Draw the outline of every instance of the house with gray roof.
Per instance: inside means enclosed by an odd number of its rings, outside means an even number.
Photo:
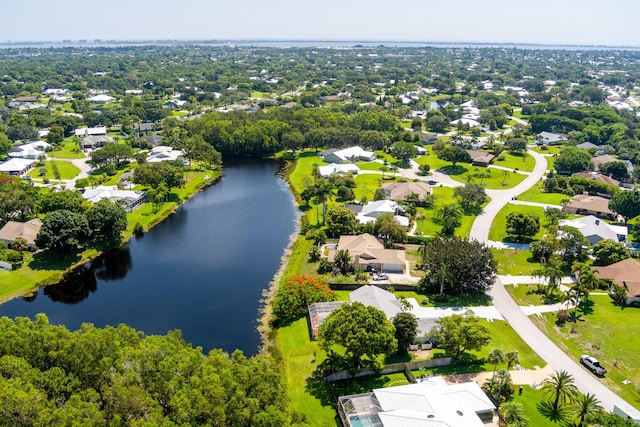
[[[628,234],[628,230],[626,226],[622,226],[612,225],[592,215],[569,220],[560,220],[560,226],[570,226],[576,228],[592,245],[606,239],[612,240],[616,242],[622,242],[626,240]]]
[[[544,131],[539,133],[536,137],[537,143],[540,145],[544,144],[549,145],[553,145],[561,143],[567,139],[566,135],[558,133]]]

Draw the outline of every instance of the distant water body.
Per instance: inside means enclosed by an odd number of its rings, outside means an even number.
[[[371,48],[380,46],[402,48],[419,48],[424,47],[447,48],[497,48],[537,50],[621,50],[640,51],[640,46],[575,45],[549,44],[465,42],[404,41],[393,41],[321,40],[183,40],[131,41],[92,41],[10,42],[0,42],[0,49],[41,48],[65,48],[69,47],[82,48],[110,48],[137,46],[170,46],[193,45],[218,47],[223,46],[289,48],[327,48],[344,49],[357,47],[366,48]]]

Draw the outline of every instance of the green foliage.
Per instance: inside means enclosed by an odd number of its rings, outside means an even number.
[[[456,146],[448,146],[438,152],[438,158],[442,160],[451,162],[454,167],[458,162],[467,162],[467,163],[471,161],[471,157],[467,151],[460,147]]]
[[[567,146],[562,148],[558,156],[555,160],[555,170],[564,173],[574,173],[576,172],[592,170],[594,166],[591,160],[591,156],[588,151],[575,147]]]
[[[490,250],[483,244],[475,240],[470,241],[454,237],[431,238],[423,247],[423,264],[428,273],[420,281],[418,286],[424,292],[446,293],[452,295],[470,295],[487,290],[493,283],[496,272],[496,265]]]
[[[329,354],[334,353],[334,346],[339,346],[343,348],[347,355],[351,357],[355,368],[361,368],[363,361],[365,355],[369,362],[373,363],[379,354],[391,355],[397,350],[397,342],[394,336],[394,327],[383,312],[372,306],[366,306],[358,302],[352,302],[344,305],[327,317],[320,325],[318,336],[323,349]]]
[[[123,207],[120,203],[111,201],[107,199],[102,199],[90,207],[86,214],[89,226],[94,236],[99,236],[104,238],[108,241],[119,243],[121,239],[121,233],[127,229],[127,220],[126,213]]]
[[[627,167],[623,162],[619,161],[615,161],[599,165],[599,169],[601,173],[611,177],[619,181],[624,181],[628,179],[629,175]]]
[[[444,317],[436,320],[436,326],[430,331],[429,336],[436,339],[437,347],[442,349],[457,360],[460,360],[465,351],[470,350],[478,351],[490,343],[490,334],[489,330],[485,325],[481,323],[481,319],[473,315],[463,315],[455,314],[450,316]]]
[[[407,233],[404,227],[397,223],[392,214],[388,213],[385,213],[376,218],[375,227],[375,234],[381,238],[384,242],[388,244],[405,242],[407,238]]]
[[[485,189],[483,185],[474,182],[470,182],[462,186],[454,188],[454,196],[458,199],[463,210],[468,213],[480,207],[486,201],[487,197]]]
[[[567,371],[561,370],[563,371],[557,371],[547,377],[542,384],[542,389],[551,399],[550,403],[554,410],[558,411],[561,405],[563,405],[570,401],[577,395],[578,391],[577,387],[575,385],[573,377]]]
[[[318,277],[303,275],[299,274],[285,279],[280,285],[277,294],[273,303],[273,309],[279,323],[286,324],[306,316],[308,311],[308,305],[315,302],[335,301],[335,295],[332,290],[328,287],[322,278]]]
[[[84,200],[78,191],[65,190],[61,191],[45,191],[40,194],[38,200],[38,208],[40,213],[48,213],[57,210],[65,210],[77,213],[83,213],[84,209]]]
[[[391,147],[391,154],[398,159],[405,163],[411,158],[416,157],[416,150],[415,145],[411,142],[406,142],[400,141],[395,143]]]
[[[508,234],[515,237],[516,241],[522,241],[523,238],[527,237],[531,237],[538,233],[540,229],[540,221],[538,216],[533,214],[518,212],[512,212],[506,217],[507,231]]]
[[[165,184],[167,189],[170,190],[176,187],[182,187],[184,184],[183,166],[181,165],[170,162],[159,162],[155,163],[146,163],[135,168],[133,177],[134,183],[156,188],[161,184]]]
[[[433,222],[442,226],[441,233],[442,236],[452,236],[455,234],[455,230],[461,225],[463,213],[457,204],[447,204],[449,205],[444,205],[437,209],[433,218]]]
[[[93,166],[100,168],[112,164],[119,166],[124,162],[129,160],[133,155],[133,151],[132,147],[126,144],[108,143],[102,148],[92,151],[90,160],[88,162]]]
[[[90,235],[90,231],[87,219],[84,215],[65,210],[57,210],[47,214],[43,220],[43,224],[37,236],[35,241],[38,247],[43,248],[49,248],[54,250],[63,252],[73,250],[86,241]]]
[[[640,215],[640,191],[636,190],[631,191],[620,191],[613,195],[609,201],[609,209],[627,218],[632,218]]]
[[[65,327],[49,325],[45,315],[38,314],[34,322],[26,318],[0,319],[0,395],[5,409],[0,414],[0,424],[5,425],[217,425],[224,426],[265,425],[266,419],[281,420],[285,426],[290,423],[283,379],[274,361],[265,354],[247,359],[239,350],[230,356],[216,349],[205,356],[200,349],[186,344],[177,330],[165,336],[143,337],[142,333],[123,325],[101,329],[85,323],[78,331],[70,332]]]
[[[327,213],[327,232],[333,236],[337,236],[351,234],[354,232],[358,224],[354,213],[345,207],[336,206],[329,209]]]
[[[412,313],[406,312],[400,312],[392,319],[392,323],[395,329],[395,336],[397,343],[398,352],[404,354],[408,351],[409,345],[413,344],[417,335],[418,322],[416,318]]]
[[[609,265],[621,261],[630,257],[631,255],[629,251],[623,243],[616,242],[608,239],[604,239],[597,243],[592,248],[592,254],[595,258],[594,265],[603,266]]]

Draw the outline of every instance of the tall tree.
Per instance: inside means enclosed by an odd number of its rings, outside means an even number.
[[[394,336],[394,327],[383,312],[372,306],[366,306],[358,302],[343,305],[331,314],[320,324],[319,335],[321,346],[327,353],[333,353],[336,345],[343,347],[352,360],[354,367],[361,368],[364,356],[373,362],[379,354],[391,354],[397,350],[397,342]]]
[[[573,401],[570,407],[571,412],[577,420],[576,427],[583,427],[586,418],[604,411],[599,400],[592,394],[582,394],[580,393]]]
[[[454,236],[456,228],[460,226],[462,222],[463,213],[457,204],[446,204],[437,209],[433,218],[434,223],[442,226],[441,233],[442,236],[450,237]]]
[[[64,210],[58,210],[48,213],[45,217],[41,228],[35,240],[37,246],[41,248],[50,248],[54,250],[63,252],[77,248],[77,246],[85,242],[90,235],[90,231],[87,219],[84,215]]]
[[[592,255],[595,256],[594,265],[605,266],[621,261],[630,257],[631,255],[625,244],[608,239],[604,239],[592,246]]]
[[[614,194],[609,201],[608,208],[627,218],[632,218],[640,215],[640,191],[636,190],[631,191],[619,191]]]
[[[462,186],[454,187],[454,196],[460,201],[460,205],[464,211],[468,213],[475,209],[479,208],[486,201],[487,197],[485,189],[483,185],[476,183],[470,182]]]
[[[402,311],[392,318],[392,323],[395,329],[395,335],[398,345],[398,352],[402,354],[406,354],[410,344],[413,344],[417,335],[418,322],[415,316],[411,313]]]
[[[497,365],[504,362],[505,360],[505,356],[501,349],[494,349],[487,357],[487,362],[493,365],[494,365],[493,377],[495,375],[497,369]]]
[[[507,215],[506,221],[507,233],[515,238],[519,242],[526,237],[533,237],[540,229],[540,221],[538,216],[533,214],[520,212],[512,212]]]
[[[471,162],[471,157],[467,151],[460,147],[456,146],[448,146],[438,152],[438,158],[445,161],[451,162],[454,168],[458,162]]]
[[[461,315],[456,314],[445,317],[436,320],[436,325],[428,335],[437,339],[438,347],[443,349],[448,354],[452,355],[458,361],[466,350],[474,350],[479,351],[490,342],[490,333],[488,327],[481,323],[485,321],[473,315]]]
[[[121,233],[127,229],[127,216],[124,208],[120,203],[111,201],[107,199],[102,199],[90,207],[87,212],[87,216],[88,224],[94,235],[102,237],[109,241],[117,243],[121,242]]]
[[[523,405],[521,403],[513,401],[509,401],[500,406],[499,415],[500,413],[500,427],[528,427],[529,421],[525,414]]]
[[[574,383],[573,377],[566,371],[562,370],[563,371],[556,371],[545,379],[542,384],[542,390],[552,399],[551,404],[554,410],[558,411],[561,404],[563,405],[574,398],[577,394],[578,390]]]

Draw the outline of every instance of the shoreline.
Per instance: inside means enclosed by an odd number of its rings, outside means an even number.
[[[131,238],[135,236],[133,228],[136,224],[128,223],[127,228],[132,230],[124,235],[122,241],[118,247],[97,251],[97,253],[89,256],[85,259],[84,258],[74,263],[65,269],[53,274],[48,278],[36,283],[27,289],[21,289],[0,297],[0,305],[13,299],[32,295],[37,292],[40,288],[58,283],[66,278],[66,276],[75,270],[95,260],[104,254],[107,250],[117,249],[122,247],[129,242]],[[173,214],[176,210],[193,197],[199,192],[217,183],[223,176],[223,166],[215,171],[209,171],[217,175],[207,180],[203,180],[197,184],[193,191],[189,193],[175,206],[159,213],[157,217],[150,221],[147,228],[144,228],[144,234]],[[9,272],[4,274],[11,274]]]
[[[291,195],[291,202],[294,209],[295,221],[294,231],[290,234],[288,243],[283,252],[278,269],[269,283],[262,293],[262,297],[259,302],[260,304],[257,321],[258,324],[256,328],[259,334],[260,342],[258,349],[258,353],[263,353],[269,350],[272,346],[274,341],[272,335],[274,330],[271,324],[272,312],[272,303],[279,289],[280,283],[287,269],[293,250],[293,246],[300,236],[304,214],[300,210],[298,206],[297,194],[291,184],[289,177],[290,174],[295,167],[297,161],[285,161],[285,163],[277,175],[281,177],[286,183]]]

